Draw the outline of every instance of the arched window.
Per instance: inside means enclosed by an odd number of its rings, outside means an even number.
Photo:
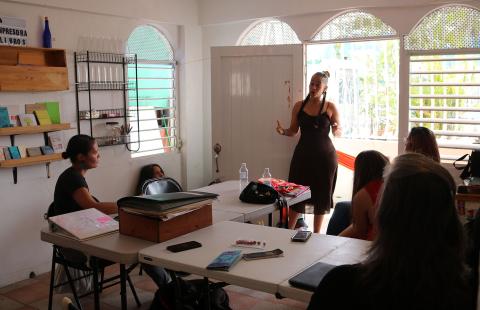
[[[464,6],[447,6],[438,9],[426,16],[421,21],[410,34],[405,37],[405,48],[408,50],[424,50],[447,49],[476,48],[480,48],[480,12],[476,9]]]
[[[178,127],[176,115],[175,66],[174,53],[170,43],[165,36],[155,26],[143,25],[134,29],[128,39],[126,49],[127,53],[137,54],[138,63],[137,71],[134,65],[128,65],[128,76],[129,82],[138,80],[139,128],[137,127],[136,90],[128,90],[128,97],[132,124],[131,141],[138,142],[138,132],[140,136],[140,147],[138,152],[132,153],[132,157],[168,152],[175,148]],[[139,146],[133,142],[130,149],[136,150]]]
[[[344,138],[359,139],[361,144],[365,145],[365,139],[391,140],[390,145],[398,138],[398,101],[399,63],[399,40],[395,37],[396,31],[378,18],[368,13],[355,10],[341,14],[333,18],[327,23],[314,35],[312,44],[307,45],[307,78],[309,79],[315,72],[327,70],[331,75],[328,86],[327,99],[335,103],[339,111]],[[387,145],[381,151],[392,156],[396,155],[397,150]]]
[[[361,38],[382,37],[395,36],[396,32],[393,28],[386,24],[380,19],[371,14],[360,11],[352,11],[345,13],[338,16],[329,21],[324,27],[314,35],[312,41],[318,41],[344,39]]]
[[[276,19],[269,19],[267,20],[263,20],[259,22],[254,23],[240,38],[237,45],[269,45],[292,44],[299,44],[301,43],[293,29],[286,23]]]
[[[465,153],[465,149],[472,149],[472,144],[480,142],[480,17],[480,11],[470,7],[458,5],[452,5],[439,8],[424,17],[405,39],[405,48],[410,55],[409,120],[410,127],[421,126],[430,128],[435,134],[440,148],[440,152],[443,159],[454,159]]]

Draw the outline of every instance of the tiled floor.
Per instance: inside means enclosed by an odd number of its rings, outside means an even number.
[[[9,310],[48,309],[48,296],[50,275],[47,273],[37,276],[36,278],[18,282],[0,289],[0,310]],[[276,299],[273,295],[236,286],[225,287],[230,299],[230,305],[232,309],[247,310],[268,310],[272,309],[281,310],[292,310],[305,309],[307,305],[290,299]],[[131,292],[127,286],[128,304],[128,309],[149,309],[156,287],[154,283],[144,273],[142,276],[138,275],[138,271],[134,270],[131,274],[133,282],[142,304],[141,308],[137,308],[133,299]],[[119,285],[106,289],[101,295],[101,309],[109,310],[120,309],[120,304]],[[61,309],[61,301],[64,296],[70,296],[70,294],[54,294],[54,309]],[[93,309],[93,300],[90,296],[82,299],[82,304],[85,310]],[[118,266],[112,266],[107,269],[107,275],[118,272]]]

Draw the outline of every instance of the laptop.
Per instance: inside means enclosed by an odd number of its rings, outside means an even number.
[[[318,286],[325,275],[332,269],[337,266],[319,262],[318,262],[293,277],[289,281],[290,285],[302,289],[314,292]]]

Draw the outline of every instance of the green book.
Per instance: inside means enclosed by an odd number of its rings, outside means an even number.
[[[60,124],[61,122],[60,115],[59,102],[46,102],[44,103],[52,124]]]

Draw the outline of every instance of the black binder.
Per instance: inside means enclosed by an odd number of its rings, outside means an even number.
[[[153,195],[135,196],[131,196],[122,198],[117,201],[117,205],[121,208],[126,207],[134,208],[138,210],[153,211],[164,211],[202,201],[214,199],[219,195],[211,193],[192,191],[188,192],[181,192],[165,193]]]
[[[318,262],[290,279],[289,280],[290,285],[306,290],[314,292],[318,286],[325,275],[332,269],[336,267],[336,266],[320,262]]]

